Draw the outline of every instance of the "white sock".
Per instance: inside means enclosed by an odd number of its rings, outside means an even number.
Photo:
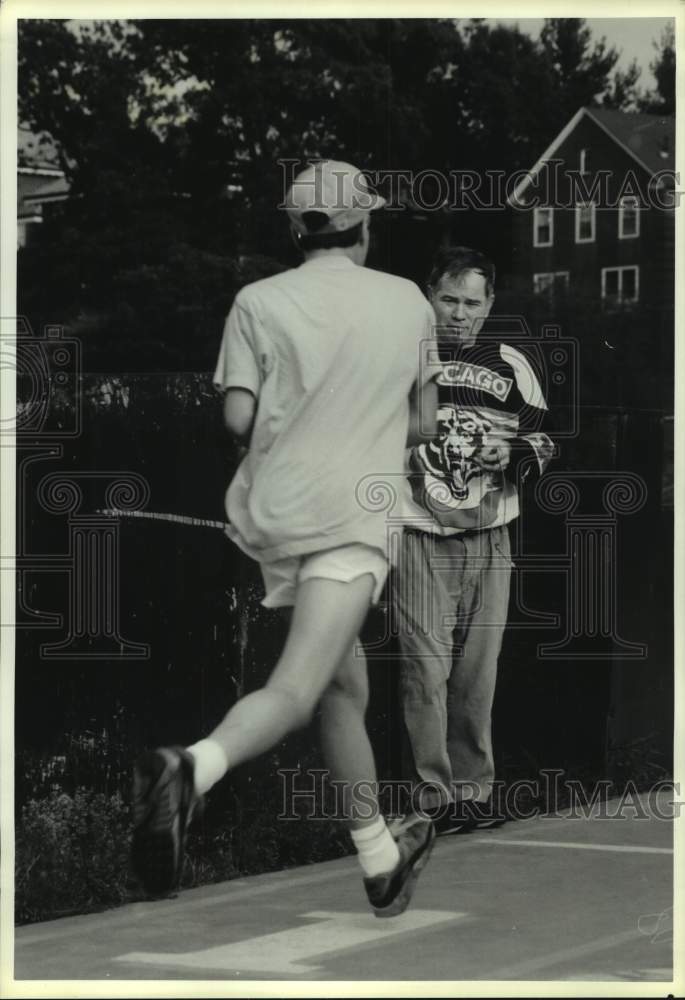
[[[389,831],[383,817],[379,816],[372,824],[356,830],[351,830],[351,836],[355,847],[358,853],[358,859],[366,877],[371,877],[392,871],[398,863],[400,858],[399,850],[395,841]]]
[[[194,777],[195,781],[195,789],[198,795],[203,795],[224,776],[228,769],[228,761],[223,747],[216,741],[209,739],[203,739],[187,748],[188,752],[192,755],[195,761]]]

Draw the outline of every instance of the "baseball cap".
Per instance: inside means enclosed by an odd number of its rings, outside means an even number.
[[[344,231],[358,224],[368,212],[382,207],[386,200],[372,190],[362,172],[352,165],[341,161],[323,160],[310,165],[295,178],[286,196],[285,208],[292,223],[297,232],[304,234],[310,232],[302,216],[308,212],[318,212],[328,216],[329,224],[317,229],[317,233],[332,233]]]

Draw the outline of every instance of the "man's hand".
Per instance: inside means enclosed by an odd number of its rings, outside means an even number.
[[[485,471],[493,472],[505,470],[509,464],[511,453],[511,446],[508,441],[500,440],[498,442],[486,445],[477,451],[473,456],[473,461],[481,468]]]

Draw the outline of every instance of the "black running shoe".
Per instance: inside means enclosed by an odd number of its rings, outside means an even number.
[[[468,831],[490,829],[495,829],[511,819],[506,810],[495,804],[490,797],[487,801],[483,802],[473,800],[464,802],[462,804],[467,816]]]
[[[436,814],[432,819],[437,837],[468,833],[474,828],[471,818],[460,811],[455,814],[453,803],[450,808]]]
[[[409,904],[418,876],[428,861],[435,838],[433,822],[413,814],[393,824],[391,831],[400,852],[400,860],[391,872],[363,879],[368,898],[376,917],[382,918],[395,916],[404,912]]]
[[[423,814],[432,819],[438,837],[460,834],[466,834],[479,830],[494,829],[504,824],[510,817],[502,807],[497,805],[490,798],[484,802],[472,800],[459,800],[449,803],[445,803],[428,811],[424,809]]]
[[[133,869],[147,892],[155,896],[164,896],[177,888],[182,874],[186,833],[198,800],[194,787],[194,761],[192,755],[180,747],[168,747],[145,752],[138,758],[134,770],[134,783],[132,861]]]

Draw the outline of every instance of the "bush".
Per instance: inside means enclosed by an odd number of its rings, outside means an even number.
[[[15,909],[17,922],[23,923],[88,911],[118,904],[127,898],[129,838],[129,811],[119,794],[108,796],[79,789],[73,796],[55,788],[45,798],[31,800],[23,807],[16,831]]]
[[[107,739],[99,738],[78,741],[72,733],[65,753],[49,757],[20,753],[17,762],[22,786],[33,791],[21,809],[16,825],[15,914],[19,924],[90,912],[146,898],[130,869],[131,810],[127,800],[130,774],[117,770],[113,776]],[[267,766],[248,765],[241,774],[219,784],[189,831],[181,888],[186,889],[219,881],[337,858],[349,853],[350,846],[344,823],[326,820],[312,822],[302,818],[284,822],[277,819],[283,803],[278,770],[279,766],[321,767],[320,761],[304,752],[305,737],[296,738],[283,760],[284,746],[267,758]],[[116,792],[88,790],[74,782],[75,773],[105,790],[114,778],[122,790]]]

